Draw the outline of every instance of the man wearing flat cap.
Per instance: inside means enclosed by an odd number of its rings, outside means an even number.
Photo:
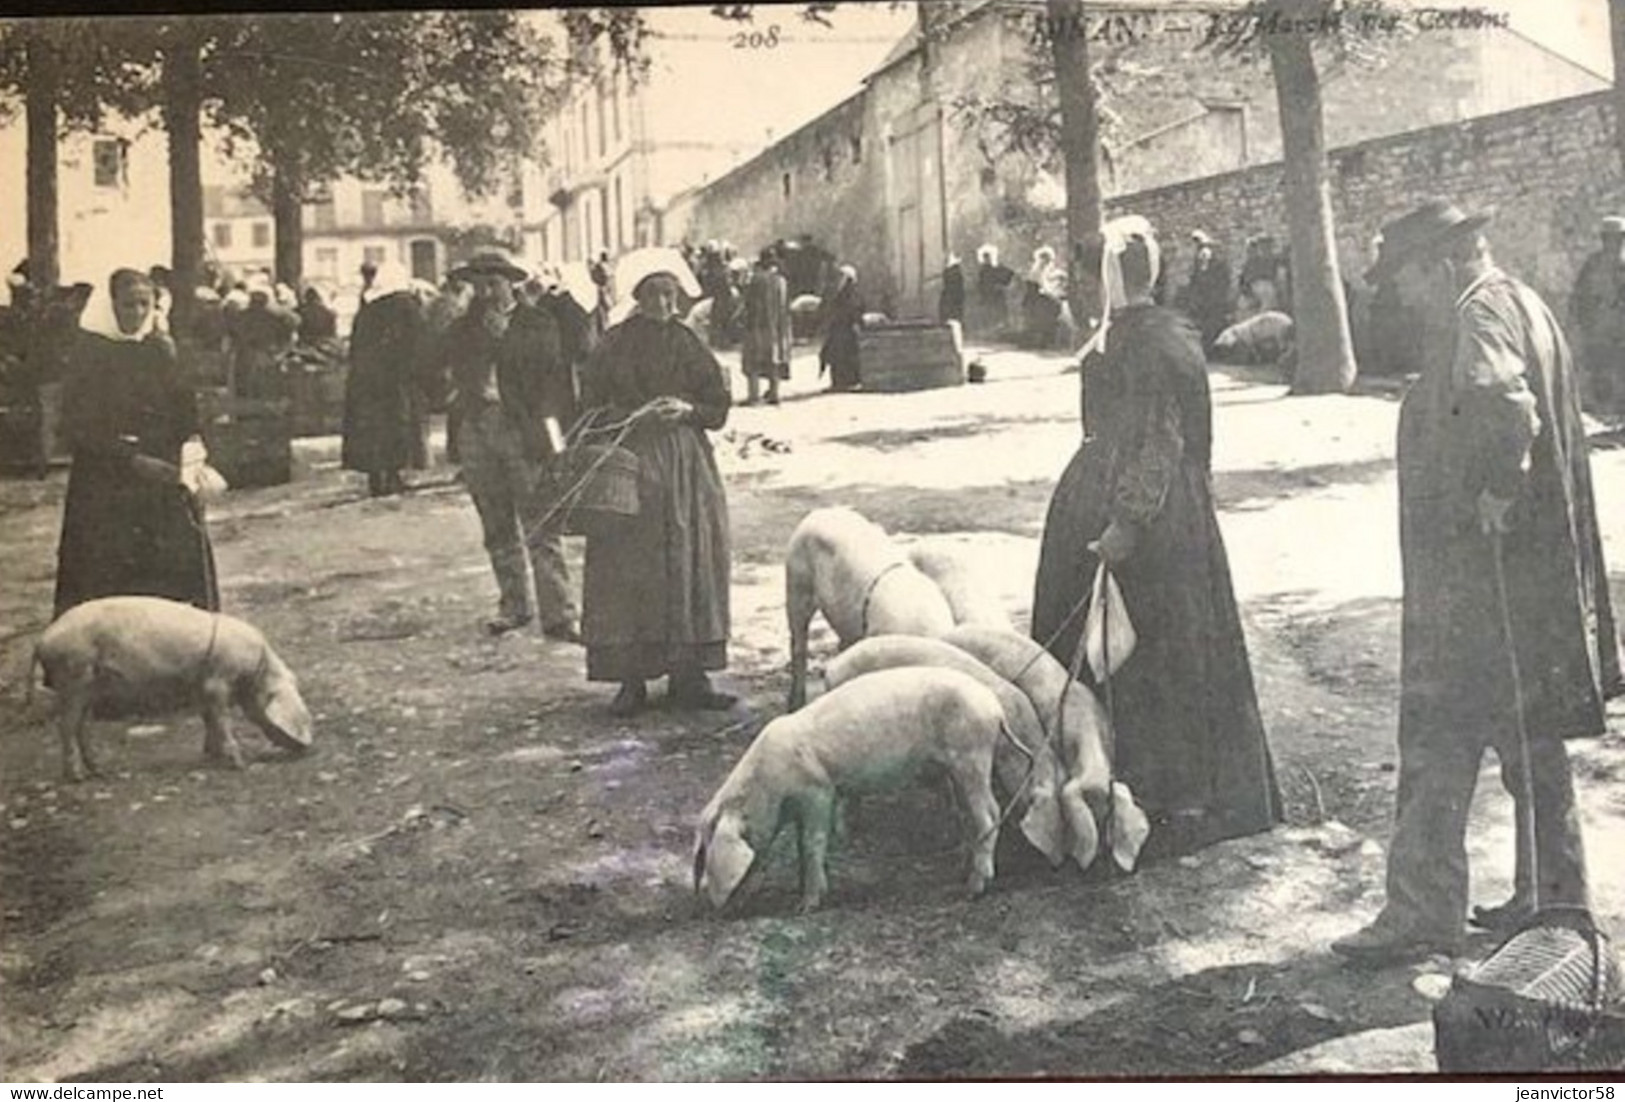
[[[1570,297],[1570,316],[1586,381],[1587,407],[1599,416],[1617,416],[1625,412],[1625,218],[1614,216],[1603,218],[1599,227],[1600,248],[1585,259]]]
[[[534,618],[528,574],[533,573],[542,631],[550,638],[579,643],[578,620],[559,531],[553,525],[543,526],[535,507],[535,486],[550,453],[545,421],[551,416],[567,429],[576,417],[576,386],[572,366],[563,350],[559,327],[548,309],[519,302],[515,289],[529,274],[499,252],[482,252],[448,275],[474,289],[469,310],[449,326],[443,345],[451,370],[454,393],[448,414],[455,419],[464,480],[480,517],[484,541],[499,588],[499,614],[485,624],[490,634],[502,634],[528,625]]]
[[[1494,747],[1520,823],[1514,897],[1500,906],[1475,908],[1474,924],[1508,933],[1539,906],[1587,904],[1586,866],[1564,738],[1603,733],[1605,697],[1620,687],[1620,662],[1595,511],[1577,375],[1559,325],[1537,294],[1496,267],[1481,229],[1488,220],[1436,199],[1385,226],[1373,276],[1392,278],[1403,301],[1417,312],[1423,374],[1406,395],[1400,413],[1397,457],[1404,584],[1398,792],[1384,909],[1371,925],[1332,944],[1345,957],[1370,965],[1401,963],[1460,948],[1469,893],[1465,839],[1474,787],[1485,747]]]

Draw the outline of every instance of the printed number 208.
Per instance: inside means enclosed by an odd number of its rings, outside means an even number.
[[[772,25],[764,32],[757,31],[736,33],[732,38],[733,48],[738,49],[769,49],[776,48],[780,42],[780,31],[778,25]]]

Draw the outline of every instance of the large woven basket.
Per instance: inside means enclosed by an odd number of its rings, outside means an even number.
[[[1449,1073],[1619,1070],[1625,1067],[1625,982],[1611,945],[1583,908],[1554,908],[1542,911],[1471,970],[1455,977],[1448,993],[1434,1008],[1436,1055],[1440,1071]]]
[[[641,505],[638,486],[641,466],[638,456],[628,449],[612,444],[578,444],[569,449],[550,464],[538,490],[538,505],[543,513],[553,513],[552,522],[570,534],[583,535],[602,530],[637,514]]]

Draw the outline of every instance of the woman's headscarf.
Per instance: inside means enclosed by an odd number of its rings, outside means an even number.
[[[669,247],[647,247],[632,250],[616,262],[616,277],[618,284],[628,292],[611,311],[608,319],[611,324],[617,324],[629,316],[636,307],[636,289],[642,281],[652,275],[663,274],[674,277],[680,291],[691,299],[698,299],[703,293],[688,263],[677,249]]]
[[[1139,215],[1127,215],[1109,221],[1102,228],[1104,243],[1101,253],[1099,278],[1102,295],[1100,323],[1096,331],[1079,351],[1080,356],[1095,352],[1104,352],[1112,313],[1128,304],[1121,260],[1131,241],[1139,239],[1146,250],[1149,273],[1149,286],[1154,286],[1160,271],[1161,259],[1154,228],[1148,220]]]
[[[80,326],[85,330],[115,341],[128,342],[141,342],[154,332],[158,322],[158,312],[156,302],[156,289],[147,275],[134,269],[117,269],[106,282],[95,287],[81,317]],[[126,333],[120,328],[114,308],[111,286],[115,279],[140,283],[154,289],[154,303],[140,327],[133,333]]]
[[[387,260],[378,266],[371,286],[363,296],[363,301],[371,302],[391,294],[412,290],[412,281],[405,267],[399,261]]]

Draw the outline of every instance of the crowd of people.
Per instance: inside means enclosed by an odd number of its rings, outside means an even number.
[[[826,331],[821,355],[837,388],[856,383],[855,333],[864,313],[854,270],[820,260],[815,274],[775,242],[735,281],[729,248],[641,249],[591,272],[592,290],[571,290],[558,269],[527,270],[499,251],[480,252],[452,271],[439,295],[426,300],[397,264],[370,270],[350,340],[344,466],[365,472],[373,495],[400,492],[403,471],[425,465],[427,410],[444,404],[455,461],[480,522],[499,597],[491,634],[538,625],[548,639],[585,646],[586,678],[617,685],[610,712],[625,717],[649,707],[648,683],[665,677],[672,706],[710,710],[734,704],[709,678],[728,663],[731,558],[728,504],[708,435],[726,425],[733,394],[712,346],[682,319],[689,305],[732,288],[750,402],[775,402],[790,359],[792,300],[816,278]],[[1505,931],[1543,903],[1586,903],[1586,866],[1563,739],[1604,730],[1604,700],[1624,689],[1581,414],[1583,377],[1557,321],[1536,293],[1496,266],[1485,235],[1488,219],[1435,200],[1385,225],[1368,284],[1393,287],[1421,373],[1401,405],[1397,454],[1404,580],[1398,802],[1385,908],[1371,925],[1332,946],[1363,963],[1386,963],[1459,947],[1467,903],[1466,816],[1483,751],[1492,746],[1534,844],[1519,847],[1514,897],[1474,912],[1474,922]],[[1046,512],[1030,633],[1112,703],[1119,771],[1154,823],[1149,857],[1181,853],[1278,824],[1282,808],[1211,487],[1212,413],[1204,347],[1237,309],[1290,309],[1291,271],[1268,238],[1249,251],[1234,298],[1225,260],[1213,240],[1197,233],[1186,285],[1169,297],[1165,255],[1148,221],[1115,219],[1078,261],[1100,271],[1105,315],[1082,360],[1083,442],[1059,479]],[[74,451],[59,552],[55,612],[104,594],[152,594],[218,610],[219,594],[203,511],[185,476],[199,448],[197,407],[166,329],[162,275],[121,269],[91,295],[64,397],[64,429]],[[540,489],[582,427],[610,433],[634,465],[636,509],[588,528],[579,606],[563,550],[564,525]],[[273,287],[251,282],[220,324],[239,386],[254,386],[289,343],[333,340],[333,316],[317,295],[293,305]],[[1614,332],[1625,286],[1625,220],[1603,222],[1601,251],[1582,272],[1573,312],[1594,391],[1618,397]],[[969,302],[963,278],[943,283],[941,311],[957,321],[972,302],[1020,304],[1023,329],[1061,324],[1057,289],[1054,254],[1042,248],[1020,282],[984,247]],[[1139,641],[1133,659],[1107,681],[1075,659],[1097,565],[1116,577]]]
[[[778,405],[780,382],[788,378],[792,344],[799,337],[819,338],[819,376],[829,375],[831,391],[847,391],[859,388],[858,337],[868,305],[860,292],[856,267],[841,262],[807,233],[793,240],[780,238],[762,247],[754,262],[739,256],[731,242],[708,241],[697,248],[685,242],[677,252],[695,276],[702,318],[694,318],[712,350],[739,348],[747,387],[746,404],[754,405],[763,400]]]

